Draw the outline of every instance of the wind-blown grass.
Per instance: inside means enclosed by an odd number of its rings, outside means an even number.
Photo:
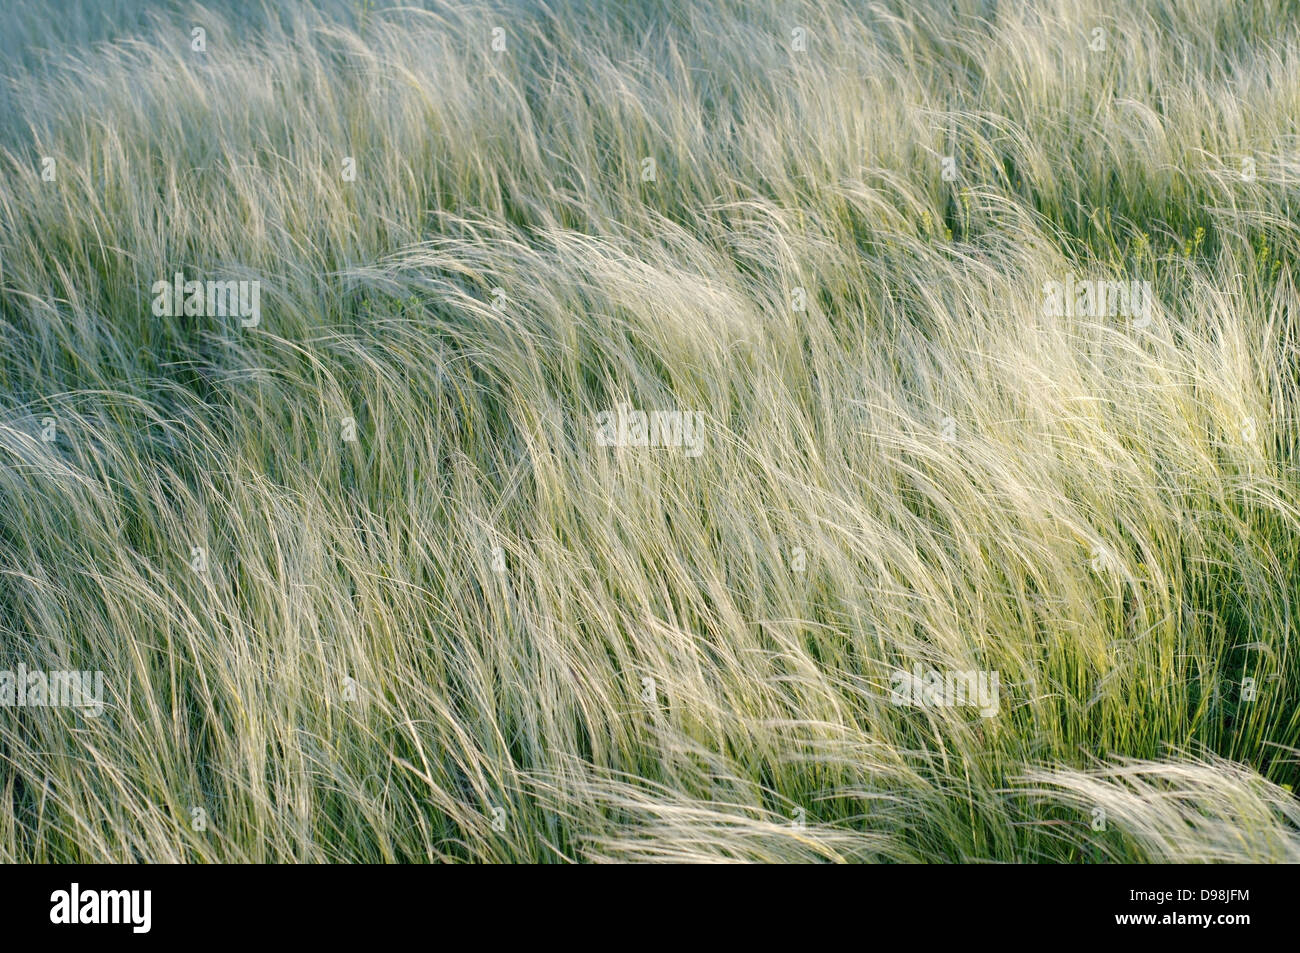
[[[125,6],[132,16],[111,31],[76,3],[67,18],[24,0],[0,13],[12,30],[0,150],[0,668],[103,671],[106,711],[0,707],[0,861],[1299,861],[1300,485],[1297,481],[1300,31],[1294,2],[1189,0],[994,2],[431,3],[429,9]],[[703,453],[598,445],[596,415],[618,406],[705,413]],[[999,673],[999,713],[894,705],[890,674],[912,668]],[[261,281],[261,319],[154,316],[152,285],[185,277]],[[1043,286],[1067,276],[1151,282],[1151,319],[1045,315]],[[206,29],[206,53],[190,50],[191,27]]]

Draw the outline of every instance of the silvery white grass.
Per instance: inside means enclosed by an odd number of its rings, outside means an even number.
[[[0,128],[0,668],[103,672],[105,711],[0,706],[0,861],[1294,861],[1298,859],[1300,487],[1297,482],[1300,31],[1284,0],[745,2],[322,4],[110,4],[14,0],[0,14],[6,57]],[[259,321],[173,303],[156,315],[153,288],[179,274],[197,282],[258,283]],[[699,424],[701,451],[598,437],[597,415],[625,406]],[[890,679],[913,670],[997,685],[996,705],[894,703]],[[1044,306],[1045,290],[1077,279],[1151,289],[1140,314]]]

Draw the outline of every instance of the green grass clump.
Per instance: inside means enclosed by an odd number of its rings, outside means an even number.
[[[0,861],[768,861],[1079,862],[1300,861],[1300,620],[1300,299],[1294,276],[1300,249],[1300,18],[1291,0],[1043,0],[1039,3],[777,0],[274,5],[15,0],[0,15],[0,669],[102,671],[106,710],[0,707]],[[599,443],[596,415],[619,407],[703,414],[701,453]],[[260,318],[155,315],[154,283],[185,278],[260,281]],[[894,705],[894,671],[997,672],[999,711]],[[1150,283],[1150,314],[1045,314],[1043,287],[1067,279]]]

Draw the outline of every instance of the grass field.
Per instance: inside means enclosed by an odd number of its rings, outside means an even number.
[[[1087,863],[1300,861],[1300,291],[1300,6],[1293,0],[683,1],[273,5],[11,0],[0,17],[0,670],[0,862],[842,861]],[[18,673],[98,672],[103,706],[39,703]]]

